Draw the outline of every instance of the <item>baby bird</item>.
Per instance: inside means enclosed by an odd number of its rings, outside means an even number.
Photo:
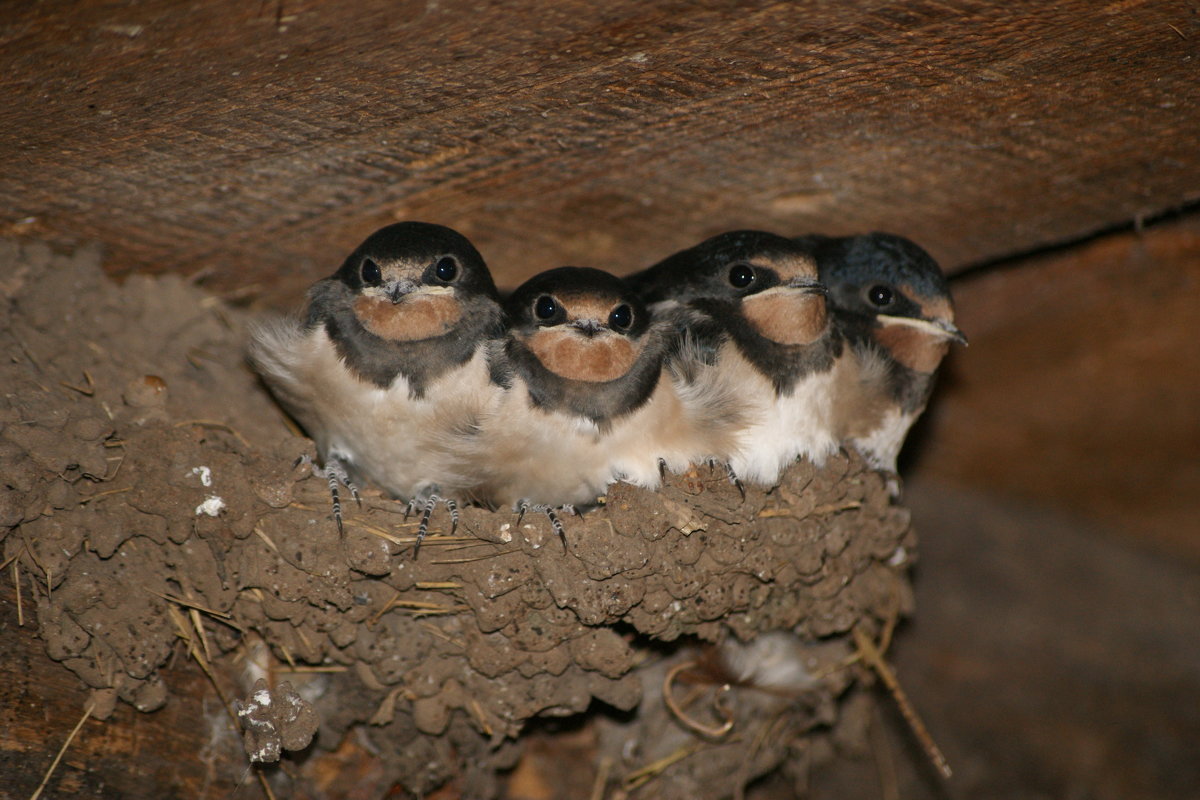
[[[834,322],[858,362],[857,376],[837,388],[838,437],[856,449],[876,468],[895,473],[897,457],[908,431],[925,407],[933,387],[935,372],[952,342],[966,343],[966,338],[955,325],[953,306],[948,286],[935,260],[916,244],[900,236],[882,233],[846,237],[804,236],[795,240],[817,261],[820,277],[827,287]]]
[[[504,305],[512,326],[505,346],[506,365],[512,376],[503,397],[484,421],[477,442],[480,458],[488,463],[487,478],[475,488],[474,496],[483,503],[549,511],[558,533],[563,534],[552,509],[594,505],[612,481],[619,479],[650,488],[659,485],[661,464],[681,471],[690,461],[708,455],[713,443],[737,426],[738,415],[715,394],[681,397],[663,376],[663,359],[671,344],[675,326],[669,321],[653,321],[645,305],[621,279],[595,268],[563,267],[538,274],[516,289]]]
[[[838,445],[833,426],[832,388],[838,377],[842,342],[827,318],[824,288],[818,279],[816,265],[807,252],[790,239],[762,231],[735,231],[716,236],[678,253],[627,279],[656,312],[671,313],[685,320],[682,343],[670,361],[678,385],[692,391],[736,397],[743,424],[729,447],[720,453],[736,477],[767,485],[775,484],[781,471],[800,456],[820,464]]]
[[[367,479],[398,498],[425,505],[418,542],[436,502],[443,498],[451,506],[479,481],[472,462],[461,455],[476,433],[480,416],[498,394],[491,355],[503,338],[504,324],[498,294],[483,258],[466,238],[447,227],[419,222],[402,222],[379,229],[354,250],[336,273],[311,287],[306,317],[265,321],[252,328],[249,356],[276,397],[314,439],[333,496],[335,521],[343,529],[337,486],[344,483],[358,498],[354,480]]]

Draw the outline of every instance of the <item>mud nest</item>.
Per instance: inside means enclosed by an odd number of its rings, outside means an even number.
[[[7,402],[0,409],[0,544],[35,611],[47,654],[93,688],[101,717],[117,697],[148,713],[170,701],[161,670],[179,649],[238,684],[247,755],[265,762],[316,739],[297,759],[337,746],[349,732],[368,738],[387,780],[418,796],[455,777],[465,797],[502,794],[501,772],[518,761],[525,733],[553,718],[587,716],[596,731],[594,753],[610,783],[633,796],[721,797],[786,761],[795,768],[812,744],[846,719],[855,626],[874,635],[911,606],[907,573],[915,544],[907,510],[891,503],[885,482],[854,455],[834,456],[822,469],[798,462],[773,489],[746,486],[744,498],[721,472],[698,466],[655,492],[615,484],[600,509],[566,519],[565,549],[545,518],[467,508],[453,537],[443,510],[414,561],[415,522],[397,502],[366,492],[361,508],[349,506],[344,539],[331,521],[327,489],[296,457],[312,453],[310,442],[292,431],[242,361],[244,314],[176,277],[133,277],[121,287],[103,277],[95,249],[62,256],[43,246],[0,242],[0,337],[6,357],[0,367]],[[739,682],[717,646],[786,631],[811,680],[783,693]]]

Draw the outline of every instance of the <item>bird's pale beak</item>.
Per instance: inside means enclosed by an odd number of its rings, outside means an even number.
[[[589,338],[599,333],[604,327],[598,322],[591,319],[581,319],[571,323],[572,326]]]
[[[876,318],[883,324],[897,324],[912,327],[941,338],[952,340],[965,346],[968,342],[967,338],[957,326],[945,319],[929,319],[913,317],[897,316],[880,314]]]
[[[968,345],[968,340],[965,334],[955,325],[948,321],[940,319],[932,320],[935,326],[945,332],[945,335],[953,341],[966,346]]]
[[[804,277],[799,277],[791,279],[784,284],[785,287],[799,290],[811,294],[818,294],[824,296],[828,295],[828,290],[826,286],[816,279]]]
[[[418,287],[416,283],[410,280],[404,279],[386,283],[383,288],[386,295],[393,303],[399,303],[408,295],[415,291]]]

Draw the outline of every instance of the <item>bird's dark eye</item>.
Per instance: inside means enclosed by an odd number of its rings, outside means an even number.
[[[438,261],[435,268],[435,273],[438,279],[445,282],[451,282],[459,275],[459,267],[457,261],[453,258],[449,256],[445,256]]]
[[[622,331],[629,329],[633,322],[633,310],[628,304],[621,304],[612,310],[608,318],[608,323],[611,328]]]
[[[558,304],[553,298],[547,295],[542,295],[535,300],[534,309],[534,315],[540,320],[547,320],[555,316],[558,310]]]
[[[877,307],[882,308],[890,306],[894,299],[894,293],[892,289],[884,285],[874,285],[869,288],[867,292],[867,297],[870,303]]]
[[[749,265],[740,263],[732,266],[728,275],[728,279],[731,285],[736,288],[744,288],[750,285],[755,279],[755,274],[753,270]]]
[[[365,284],[374,286],[382,284],[382,274],[379,265],[370,258],[365,258],[360,267],[362,279]]]

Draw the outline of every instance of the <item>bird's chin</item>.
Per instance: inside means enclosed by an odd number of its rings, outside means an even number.
[[[784,345],[808,345],[819,339],[826,332],[828,320],[825,299],[821,294],[797,288],[776,287],[747,297],[742,301],[742,314],[762,337]]]
[[[924,322],[920,320],[913,320],[908,323],[885,324],[875,330],[874,337],[892,356],[899,363],[920,373],[931,374],[935,371],[949,350],[951,340],[945,331],[929,323],[922,325],[911,324],[911,322]],[[895,317],[890,319],[899,320],[904,318]]]
[[[541,364],[551,373],[568,380],[596,383],[606,382],[620,378],[629,372],[638,358],[638,348],[626,337],[615,334],[588,337],[571,330],[544,330],[536,333],[526,340],[526,344]]]
[[[398,303],[381,296],[363,295],[356,299],[353,306],[354,314],[366,330],[379,337],[391,341],[416,341],[432,338],[446,334],[458,324],[463,315],[462,305],[453,294],[417,292],[404,296]]]

